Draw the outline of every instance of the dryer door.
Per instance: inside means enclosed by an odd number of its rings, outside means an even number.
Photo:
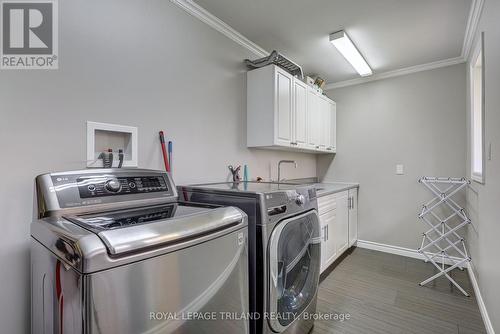
[[[316,296],[318,287],[320,268],[320,229],[318,216],[315,209],[298,216],[283,220],[276,226],[271,235],[269,246],[269,281],[270,285],[269,292],[269,312],[268,319],[273,330],[279,332],[284,330],[297,318],[301,315],[304,310]]]

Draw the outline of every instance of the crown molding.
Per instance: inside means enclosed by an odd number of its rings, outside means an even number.
[[[328,84],[325,86],[324,90],[329,90],[349,86],[360,84],[373,81],[396,77],[428,70],[464,63],[465,59],[461,57],[456,57],[447,59],[424,64],[412,66],[395,70],[385,72],[372,75],[368,77],[364,77]]]
[[[479,22],[484,4],[484,0],[472,0],[471,6],[469,11],[462,49],[460,56],[434,62],[408,67],[386,72],[375,74],[368,77],[364,77],[327,84],[324,90],[329,90],[373,81],[395,77],[448,66],[466,62],[468,61]]]
[[[247,49],[251,52],[260,57],[264,57],[270,54],[267,51],[244,36],[227,24],[191,0],[170,0],[171,2],[206,24]]]
[[[461,54],[459,57],[450,58],[429,63],[417,65],[372,75],[368,77],[362,77],[344,81],[327,84],[324,90],[328,90],[380,80],[410,74],[433,69],[449,66],[466,62],[469,56],[477,29],[483,6],[485,0],[472,0],[471,7],[469,12]],[[171,2],[198,19],[237,43],[259,57],[265,57],[270,53],[247,38],[227,24],[192,0],[169,0]]]
[[[470,9],[466,27],[464,39],[462,48],[461,57],[468,61],[471,52],[472,46],[476,33],[481,15],[484,2],[484,0],[472,0],[471,8]]]

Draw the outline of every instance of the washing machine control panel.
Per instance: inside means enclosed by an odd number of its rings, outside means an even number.
[[[77,179],[78,188],[81,198],[92,198],[106,196],[143,193],[160,192],[168,191],[169,189],[167,184],[164,178],[160,176],[123,177],[100,177],[91,176],[87,177],[81,177]]]
[[[89,212],[88,206],[92,206],[99,210],[98,205],[106,205],[107,210],[128,205],[127,202],[145,201],[160,202],[173,202],[177,200],[177,193],[174,183],[167,172],[143,169],[89,169],[84,170],[45,174],[38,176],[36,180],[37,189],[38,217],[60,214],[62,210],[71,208],[73,212]]]
[[[278,191],[265,194],[265,203],[267,211],[267,214],[269,221],[274,221],[288,215],[297,214],[308,210],[317,208],[316,194],[315,190],[312,186],[302,187],[297,186],[297,189]]]

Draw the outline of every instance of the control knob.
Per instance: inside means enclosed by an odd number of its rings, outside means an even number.
[[[118,179],[111,179],[107,181],[106,180],[105,188],[110,192],[111,192],[115,193],[120,191],[121,189],[121,185]]]
[[[304,195],[300,194],[298,194],[296,198],[296,201],[297,205],[301,206],[301,205],[305,204],[306,199]]]

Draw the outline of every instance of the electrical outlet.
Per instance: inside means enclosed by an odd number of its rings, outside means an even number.
[[[396,175],[403,175],[404,173],[404,165],[402,164],[396,164]]]

